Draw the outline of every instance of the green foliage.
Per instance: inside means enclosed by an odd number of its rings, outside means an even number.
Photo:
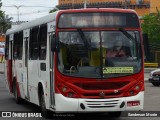
[[[10,16],[10,19],[7,15],[3,14],[4,15],[0,16],[0,33],[2,34],[6,32],[7,30],[7,29],[11,28],[11,22],[12,24],[11,20],[12,18]]]
[[[151,46],[155,48],[160,48],[160,13],[158,9],[157,8],[157,13],[152,13],[148,15],[143,16],[142,18],[143,22],[142,25],[143,33],[147,33],[148,35],[149,41]]]
[[[9,17],[7,16],[9,15],[5,15],[4,11],[1,10],[1,6],[2,6],[1,0],[0,1],[0,34],[4,34],[8,28],[9,29],[11,26],[11,19],[13,18]]]
[[[52,13],[59,10],[59,9],[55,7],[55,8],[49,11],[49,13]]]

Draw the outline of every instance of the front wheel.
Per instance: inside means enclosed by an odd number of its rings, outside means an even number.
[[[19,104],[23,101],[22,100],[18,95],[17,87],[16,82],[14,82],[13,87],[13,92],[14,98],[17,104]]]
[[[42,117],[45,118],[50,118],[51,116],[51,111],[47,110],[46,108],[45,99],[44,92],[42,90],[41,95],[40,104]]]
[[[116,117],[114,118],[120,117],[122,112],[120,111],[116,112],[110,112],[108,113],[110,117]]]

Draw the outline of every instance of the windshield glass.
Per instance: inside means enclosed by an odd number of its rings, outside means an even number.
[[[64,32],[59,32],[59,39],[58,68],[60,72],[66,75],[71,76],[79,77],[98,78],[110,78],[114,77],[125,76],[137,73],[140,71],[141,67],[141,62],[140,41],[139,32],[137,31],[91,31],[93,32],[87,31],[83,31],[80,29],[76,31]]]

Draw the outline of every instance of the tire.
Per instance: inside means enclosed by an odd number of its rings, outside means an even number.
[[[17,104],[23,103],[22,102],[22,100],[19,96],[18,98],[18,94],[16,82],[14,82],[13,87],[13,92],[14,98]]]
[[[120,111],[116,112],[111,112],[107,113],[109,114],[109,117],[113,117],[116,118],[120,117],[122,112]]]
[[[48,119],[46,118],[51,118],[52,117],[51,114],[52,112],[46,109],[45,100],[44,92],[42,90],[40,100],[41,113],[42,117]]]
[[[158,83],[151,83],[155,86],[159,86],[160,84]]]

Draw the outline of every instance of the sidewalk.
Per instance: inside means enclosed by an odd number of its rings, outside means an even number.
[[[0,74],[3,74],[4,72],[4,63],[0,63]]]

